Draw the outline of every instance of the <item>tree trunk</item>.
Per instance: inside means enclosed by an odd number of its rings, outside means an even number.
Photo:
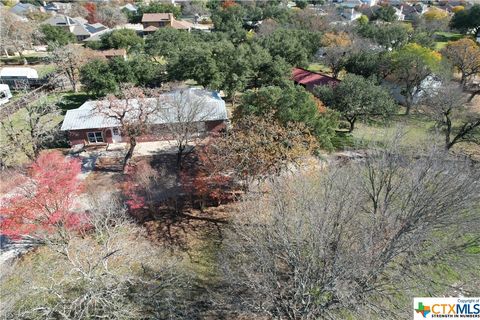
[[[125,170],[129,163],[133,155],[133,153],[137,143],[136,138],[137,137],[130,137],[130,143],[129,148],[124,158],[123,166],[122,169],[124,173],[125,171]]]
[[[404,92],[405,102],[406,112],[405,110],[405,115],[409,115],[412,107],[413,106],[413,102],[415,91],[415,87],[409,86],[411,85],[406,85]]]
[[[349,123],[350,127],[349,126],[349,131],[347,132],[351,133],[354,129],[356,120],[357,120],[355,116],[351,117],[345,117],[346,119]]]
[[[409,115],[410,113],[412,104],[410,95],[407,95],[406,98],[405,105],[406,109],[405,111],[405,115]]]
[[[448,111],[444,113],[444,114],[446,126],[445,135],[445,147],[447,150],[450,149],[451,145],[451,135],[452,125],[451,120],[449,116],[450,111]]]
[[[468,97],[468,102],[471,102],[476,95],[479,94],[480,94],[480,90],[479,90],[472,92],[469,98]]]
[[[181,145],[178,147],[177,158],[177,165],[180,170],[182,167],[182,159],[183,153],[185,149],[185,146]]]
[[[23,61],[23,65],[28,65],[28,61],[27,60],[23,54],[21,50],[18,51],[20,57]]]
[[[462,141],[468,134],[472,132],[475,128],[480,127],[480,119],[478,119],[473,122],[464,123],[457,135],[453,138],[450,143],[446,145],[446,149],[448,150],[452,147],[457,143]]]

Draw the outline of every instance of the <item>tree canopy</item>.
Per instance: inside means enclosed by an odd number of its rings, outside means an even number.
[[[441,61],[441,55],[437,52],[414,43],[410,43],[397,51],[394,51],[391,56],[393,75],[395,81],[402,89],[402,94],[405,99],[404,103],[406,107],[406,114],[409,113],[414,103],[414,97],[423,90],[421,83],[430,75],[439,70]]]
[[[349,131],[353,131],[355,123],[358,119],[366,119],[370,117],[377,116],[385,117],[391,114],[395,111],[396,104],[387,89],[377,84],[373,78],[367,79],[362,76],[352,74],[348,74],[339,84],[333,87],[327,86],[316,87],[316,91],[320,99],[328,106],[336,110],[349,122],[350,126]]]
[[[241,103],[235,111],[234,119],[238,119],[250,115],[255,115],[260,116],[272,113],[275,119],[277,119],[281,124],[286,125],[291,122],[294,123],[303,123],[318,140],[321,146],[325,148],[331,148],[333,144],[331,140],[335,133],[334,131],[337,123],[335,115],[329,112],[320,112],[319,103],[314,97],[301,86],[288,85],[280,87],[276,86],[263,87],[257,90],[249,90],[243,94]]]
[[[450,24],[451,28],[456,29],[464,33],[465,33],[471,30],[475,34],[480,28],[480,4],[474,4],[471,8],[457,11],[452,18]]]
[[[138,51],[142,49],[144,42],[142,38],[138,36],[134,30],[126,29],[119,29],[107,33],[101,36],[101,41],[103,48],[108,49],[112,48],[115,49],[125,49],[129,52],[134,51]]]
[[[57,27],[45,24],[40,27],[40,30],[43,35],[43,40],[47,43],[54,43],[60,46],[63,46],[69,43],[72,43],[76,41],[76,39],[73,33],[69,32],[62,28]]]

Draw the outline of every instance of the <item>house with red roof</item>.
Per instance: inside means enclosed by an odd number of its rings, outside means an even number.
[[[296,67],[292,69],[292,76],[291,78],[295,83],[304,87],[309,91],[313,93],[314,87],[316,86],[333,85],[337,85],[341,81],[330,76],[320,73],[314,72],[301,68]]]

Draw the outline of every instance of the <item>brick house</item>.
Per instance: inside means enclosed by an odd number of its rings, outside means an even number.
[[[224,129],[228,120],[227,112],[224,100],[215,92],[194,88],[185,89],[163,94],[158,98],[145,98],[141,102],[158,106],[160,101],[161,106],[150,118],[150,133],[137,138],[138,142],[159,141],[173,139],[166,125],[179,123],[180,119],[187,119],[195,129],[197,135],[201,136]],[[68,110],[62,124],[61,130],[67,132],[69,140],[71,146],[78,145],[101,145],[128,142],[128,137],[122,135],[121,125],[117,119],[107,117],[96,110],[96,106],[100,103],[108,103],[105,101],[88,101],[76,109]],[[168,102],[181,94],[185,101],[192,101],[192,103],[184,103],[184,108],[175,110],[174,103]],[[198,109],[192,113],[192,108]],[[138,102],[134,101],[133,105]]]
[[[190,31],[194,25],[188,21],[180,20],[176,20],[172,13],[146,13],[142,15],[142,20],[143,30],[144,34],[149,34],[153,33],[160,28],[169,27],[180,30],[185,30]]]

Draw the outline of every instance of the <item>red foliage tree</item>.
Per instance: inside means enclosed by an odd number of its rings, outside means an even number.
[[[125,198],[125,202],[130,210],[130,213],[140,209],[144,208],[146,204],[146,197],[140,194],[140,184],[136,181],[135,177],[139,171],[138,167],[130,165],[126,167],[125,174],[125,180],[122,186],[123,194]]]
[[[94,23],[98,22],[97,19],[96,14],[97,8],[95,3],[89,2],[84,4],[84,7],[87,11],[88,12],[87,19],[89,23]]]
[[[233,0],[228,0],[224,1],[221,5],[224,9],[226,9],[230,7],[236,6],[238,4]]]
[[[208,203],[214,202],[218,205],[223,202],[227,202],[233,200],[232,185],[232,177],[224,172],[218,170],[218,169],[212,161],[210,151],[212,139],[208,139],[204,145],[198,146],[195,152],[191,157],[188,169],[183,169],[180,175],[180,180],[184,191],[192,196],[192,203],[199,203],[201,210]]]
[[[62,236],[67,231],[75,231],[80,230],[87,226],[86,214],[73,212],[75,204],[75,199],[81,190],[82,182],[77,178],[82,169],[79,159],[65,158],[60,152],[52,151],[41,154],[29,169],[27,182],[12,190],[11,196],[1,200],[0,215],[1,219],[0,226],[3,234],[16,238],[27,235],[42,238],[46,238],[54,234]]]

